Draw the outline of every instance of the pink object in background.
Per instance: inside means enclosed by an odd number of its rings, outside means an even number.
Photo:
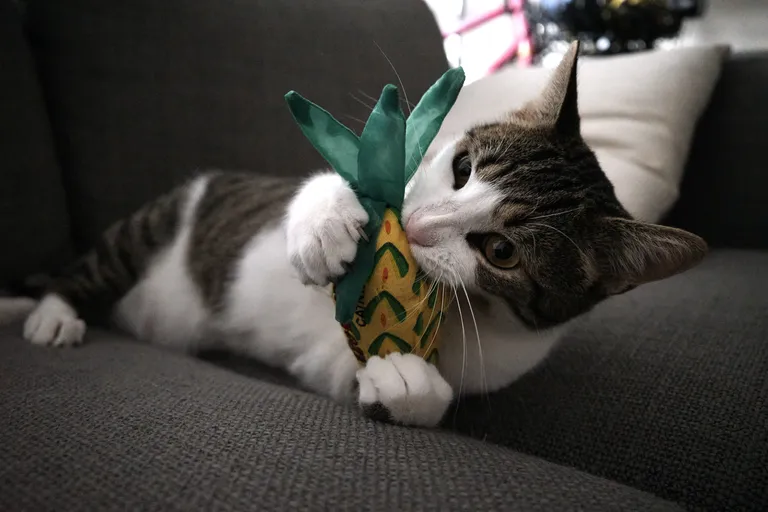
[[[480,70],[481,76],[474,76],[475,79],[492,74],[506,64],[514,61],[521,66],[529,66],[532,62],[532,41],[530,35],[530,28],[523,9],[523,0],[502,0],[502,3],[498,6],[474,16],[467,20],[459,20],[447,26],[442,27],[442,37],[446,40],[452,37],[463,36],[503,17],[509,17],[512,35],[510,42],[499,49],[494,45],[490,45],[489,51],[498,51],[498,55],[491,63]]]

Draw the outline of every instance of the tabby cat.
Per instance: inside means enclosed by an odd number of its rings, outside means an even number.
[[[531,369],[545,357],[568,322],[606,298],[689,269],[705,257],[705,241],[686,231],[635,221],[618,202],[612,186],[580,134],[580,119],[577,107],[576,66],[578,48],[574,44],[539,98],[495,122],[474,127],[420,168],[407,195],[402,217],[416,259],[427,275],[455,295],[441,332],[442,344],[438,368],[411,354],[376,357],[360,368],[335,320],[329,284],[342,275],[355,254],[360,232],[368,219],[350,187],[336,173],[323,172],[300,184],[287,179],[219,172],[202,174],[107,230],[99,244],[55,279],[26,319],[23,337],[38,345],[68,346],[83,342],[89,312],[108,311],[119,327],[142,340],[187,352],[220,347],[285,369],[312,390],[346,402],[356,402],[364,411],[403,424],[426,426],[438,425],[455,394],[488,392],[502,388]]]

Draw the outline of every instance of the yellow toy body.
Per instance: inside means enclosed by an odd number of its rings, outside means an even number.
[[[411,252],[405,233],[396,215],[391,209],[386,209],[382,225],[376,240],[376,252],[373,271],[364,288],[363,294],[358,302],[352,322],[343,325],[350,347],[359,361],[364,364],[371,356],[383,356],[394,352],[415,354],[434,364],[438,361],[439,327],[442,320],[446,303],[442,287],[427,280],[425,275],[420,272]]]

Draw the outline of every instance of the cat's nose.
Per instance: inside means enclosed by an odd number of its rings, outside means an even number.
[[[412,215],[409,219],[405,228],[406,238],[410,244],[425,247],[432,247],[436,242],[436,238],[429,228],[428,223],[426,223],[415,215]]]

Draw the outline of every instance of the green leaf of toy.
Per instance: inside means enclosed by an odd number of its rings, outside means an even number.
[[[400,105],[397,87],[388,84],[383,90],[380,98],[371,114],[361,135],[358,162],[358,188],[359,196],[381,201],[398,211],[402,208],[405,186],[404,176],[405,140],[405,120]]]
[[[382,225],[384,213],[387,207],[385,203],[372,200],[365,197],[360,197],[360,203],[369,215],[369,221],[364,229],[369,241],[360,240],[354,262],[349,272],[340,279],[336,286],[336,320],[340,323],[344,324],[352,321],[356,309],[357,303],[361,296],[365,285],[373,271],[377,237]]]
[[[284,96],[292,115],[306,137],[323,157],[347,182],[356,188],[358,181],[358,164],[360,141],[355,133],[335,119],[330,113],[303,97],[295,91],[291,91]]]
[[[405,151],[405,184],[412,178],[421,162],[426,151],[437,134],[444,119],[454,104],[465,81],[465,74],[462,68],[456,68],[448,71],[434,84],[427,91],[407,119],[406,128]]]

